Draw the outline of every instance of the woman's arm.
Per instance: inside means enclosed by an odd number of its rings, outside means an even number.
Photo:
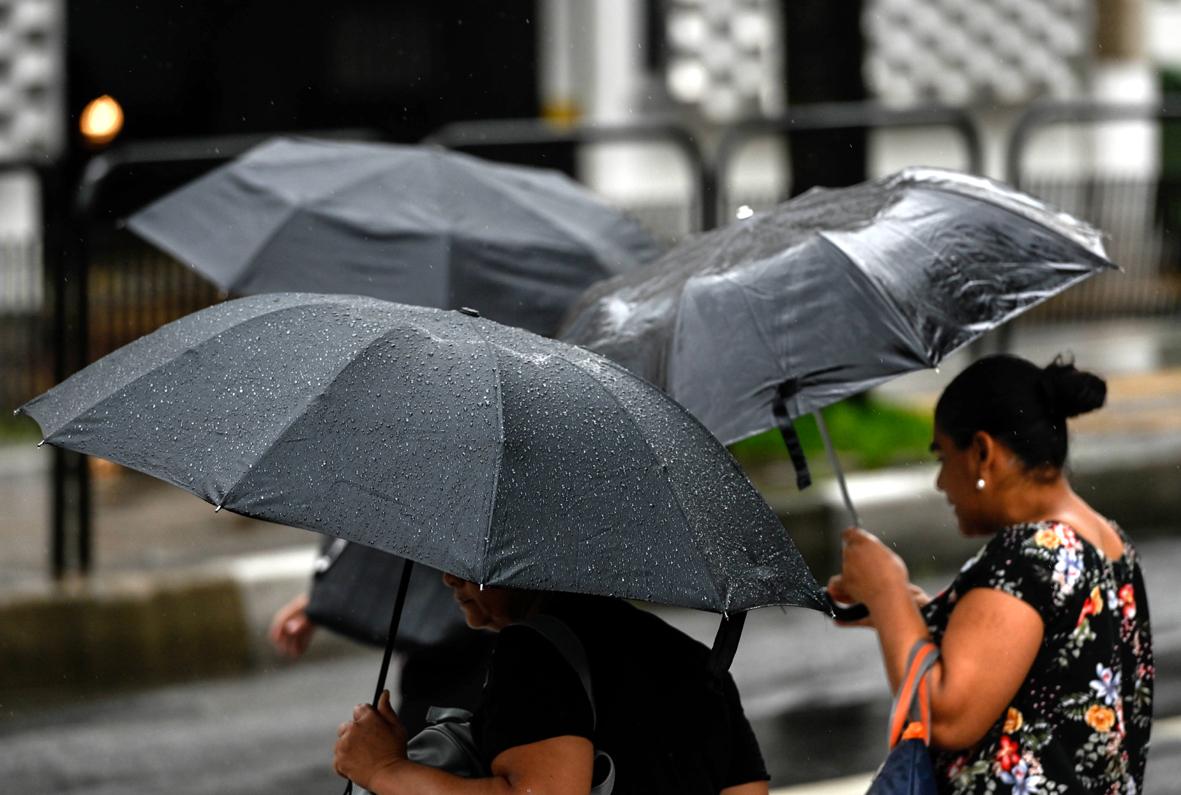
[[[725,788],[721,791],[720,795],[768,795],[769,791],[769,784],[765,781],[757,781]]]
[[[932,713],[932,742],[940,748],[955,749],[969,747],[982,738],[1017,693],[1039,651],[1044,629],[1040,615],[1028,604],[1004,592],[980,588],[969,591],[953,609],[941,646],[941,657],[928,676]],[[907,569],[900,559],[874,536],[857,528],[845,531],[844,564],[839,585],[846,593],[868,605],[877,631],[891,690],[895,693],[905,673],[906,658],[916,641],[930,638],[927,627],[908,588]]]
[[[358,705],[354,711],[354,721],[340,726],[334,757],[334,767],[337,772],[377,795],[515,795],[528,792],[534,795],[581,795],[590,791],[593,763],[593,746],[587,738],[572,736],[562,736],[508,749],[498,754],[492,763],[492,778],[465,779],[440,770],[411,762],[406,757],[406,733],[389,703],[389,693],[385,691],[376,710],[367,705]]]
[[[952,612],[941,645],[941,661],[929,681],[932,698],[932,741],[941,748],[956,750],[974,745],[1002,715],[1017,693],[1033,665],[1043,640],[1044,624],[1036,610],[1024,601],[1004,592],[988,588],[975,588],[962,597]]]

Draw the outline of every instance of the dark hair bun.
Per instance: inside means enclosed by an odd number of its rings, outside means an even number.
[[[1103,379],[1091,373],[1078,370],[1074,365],[1073,360],[1068,361],[1060,355],[1042,370],[1041,385],[1051,412],[1057,416],[1072,417],[1100,408],[1104,404],[1106,396],[1106,384]]]

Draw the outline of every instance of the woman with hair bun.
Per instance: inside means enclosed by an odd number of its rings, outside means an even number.
[[[991,537],[945,591],[931,600],[910,584],[904,562],[869,532],[855,528],[845,531],[842,573],[830,579],[829,589],[836,600],[865,603],[871,614],[863,623],[877,630],[890,686],[896,692],[915,642],[930,639],[940,647],[940,657],[929,675],[932,754],[941,793],[1140,793],[1151,725],[1154,672],[1148,606],[1138,557],[1129,537],[1072,491],[1066,476],[1067,418],[1099,408],[1105,400],[1105,382],[1059,358],[1044,369],[1014,356],[992,356],[973,363],[951,382],[936,404],[933,451],[941,464],[936,485],[946,496],[966,537]]]

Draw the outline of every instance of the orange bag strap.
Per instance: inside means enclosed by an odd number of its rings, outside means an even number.
[[[900,740],[921,739],[926,745],[930,745],[930,700],[927,675],[939,656],[939,649],[933,642],[924,639],[916,642],[909,651],[904,677],[892,705],[888,733],[888,743],[891,750]]]

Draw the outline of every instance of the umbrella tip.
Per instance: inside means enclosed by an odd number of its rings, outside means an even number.
[[[40,448],[44,446],[45,445],[47,440],[43,438],[37,443],[36,447]]]
[[[458,311],[463,314],[473,317],[481,317],[479,311],[473,308],[469,307],[461,307]]]
[[[222,509],[222,504],[219,504],[215,506],[214,511],[216,513],[220,512]]]

